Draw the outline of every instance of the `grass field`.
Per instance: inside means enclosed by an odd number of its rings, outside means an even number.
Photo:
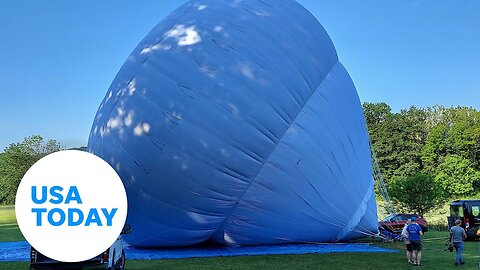
[[[24,239],[19,229],[17,224],[15,215],[14,206],[0,206],[0,242],[23,241]]]
[[[375,245],[402,251],[397,253],[341,253],[297,255],[276,255],[208,258],[188,259],[150,260],[127,260],[127,270],[179,269],[260,269],[264,270],[275,269],[370,269],[386,270],[397,269],[419,269],[406,263],[405,254],[403,250],[403,243],[398,242],[390,243],[372,242]],[[430,231],[425,234],[423,248],[423,257],[421,269],[450,269],[454,267],[454,253],[444,252],[444,245],[448,232]],[[16,223],[13,207],[0,207],[0,241],[18,241],[23,239]],[[464,259],[468,262],[459,269],[477,269],[480,261],[480,247],[478,242],[467,242],[465,246]],[[28,263],[24,262],[8,263],[0,263],[0,269],[28,269]]]

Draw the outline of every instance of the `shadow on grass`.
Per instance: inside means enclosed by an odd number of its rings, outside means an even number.
[[[19,229],[18,225],[15,223],[9,223],[7,224],[0,224],[0,242],[6,242],[23,241],[25,240]]]

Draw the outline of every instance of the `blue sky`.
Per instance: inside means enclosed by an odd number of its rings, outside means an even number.
[[[42,1],[20,1],[8,0],[2,2],[0,13],[0,151],[10,143],[21,141],[24,137],[35,134],[59,140],[66,147],[85,145],[94,115],[112,80],[126,58],[144,36],[163,18],[185,1],[74,1],[70,0]],[[320,22],[329,34],[335,45],[340,59],[352,77],[362,101],[377,102],[384,101],[391,105],[395,112],[412,105],[423,107],[438,104],[448,106],[457,105],[470,106],[480,109],[480,1],[476,0],[455,1],[451,0],[393,1],[361,0],[339,1],[299,0]]]

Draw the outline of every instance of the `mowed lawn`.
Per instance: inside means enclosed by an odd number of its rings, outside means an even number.
[[[17,224],[15,215],[14,206],[0,206],[0,242],[20,241],[24,240],[23,236],[20,231]]]
[[[400,269],[454,269],[454,253],[444,251],[447,232],[430,231],[425,234],[423,248],[423,258],[421,267],[415,267],[407,264],[403,244],[398,242],[390,243],[382,243],[378,241],[373,241],[373,245],[400,250],[402,252],[392,253],[342,253],[295,255],[275,255],[207,258],[189,259],[145,260],[127,260],[126,270],[175,269],[257,269],[265,270],[274,269],[375,269],[383,270]],[[24,240],[16,224],[13,206],[7,207],[0,207],[0,242]],[[464,269],[478,269],[480,258],[480,246],[478,242],[467,242],[465,246],[464,258],[467,263],[459,268]],[[28,269],[28,262],[0,262],[0,269]],[[362,241],[369,241],[369,239],[363,239]]]

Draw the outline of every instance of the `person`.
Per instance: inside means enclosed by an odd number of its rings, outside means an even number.
[[[407,226],[407,232],[408,238],[410,242],[412,250],[412,257],[413,265],[416,266],[420,266],[421,264],[421,254],[422,246],[421,237],[423,233],[420,226],[416,223],[416,218],[415,216],[411,218],[411,222],[412,223]]]
[[[408,263],[414,264],[413,260],[412,259],[412,249],[410,241],[408,238],[407,232],[407,228],[411,223],[411,219],[407,219],[407,221],[402,230],[401,237],[405,240],[406,250],[407,250],[406,253]]]
[[[466,232],[465,232],[464,228],[461,227],[462,222],[460,218],[455,221],[455,226],[453,226],[450,230],[450,242],[452,242],[454,247],[456,251],[455,266],[463,265],[465,263],[462,258],[462,255],[464,244],[463,240],[467,238]]]

